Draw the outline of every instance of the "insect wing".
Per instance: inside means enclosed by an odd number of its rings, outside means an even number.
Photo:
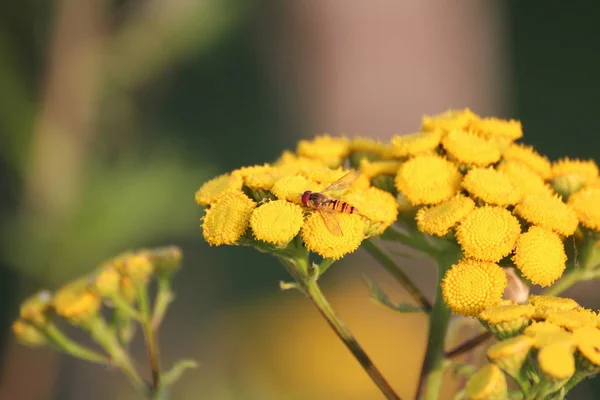
[[[335,214],[331,212],[324,211],[321,209],[317,209],[317,211],[321,216],[323,220],[325,226],[332,235],[337,236],[343,236],[343,234],[340,226]]]
[[[338,191],[346,189],[356,181],[360,175],[360,172],[356,171],[351,171],[343,176],[323,190],[323,192],[334,191]]]

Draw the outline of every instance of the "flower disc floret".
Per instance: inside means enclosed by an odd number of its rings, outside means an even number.
[[[552,190],[544,181],[540,175],[532,170],[531,168],[524,164],[516,161],[505,161],[498,166],[497,169],[506,175],[514,186],[522,193],[526,195],[531,194],[552,194]]]
[[[503,208],[488,206],[484,206],[474,210],[466,216],[457,228],[457,239],[466,257],[474,258],[482,260],[496,262],[512,252],[521,231],[520,225],[518,221],[510,212]]]
[[[448,307],[452,309],[454,313],[469,316],[477,316],[480,312],[486,308],[500,303],[502,295],[507,283],[505,272],[498,265],[494,263],[469,259],[461,259],[446,272],[442,282],[442,291],[444,299]]]
[[[543,156],[538,153],[530,146],[514,143],[504,148],[503,157],[506,160],[514,161],[522,163],[530,168],[537,173],[544,179],[549,179],[551,175],[551,164],[547,157]]]
[[[382,159],[389,159],[392,155],[392,145],[370,138],[356,137],[351,140],[350,144],[350,148],[352,152],[357,152],[370,153],[377,156]]]
[[[503,172],[490,168],[473,168],[467,173],[462,182],[462,187],[474,196],[489,204],[505,206],[513,205],[520,201],[522,197],[522,193],[513,185],[511,181]]]
[[[209,208],[206,211],[202,225],[204,239],[211,245],[236,244],[248,227],[251,215],[256,205],[253,201],[241,192],[234,192],[221,197]]]
[[[569,197],[568,203],[576,213],[581,224],[588,228],[596,231],[600,231],[600,188],[593,187],[591,188],[585,188],[576,192]]]
[[[279,245],[285,244],[292,240],[298,233],[303,224],[303,209],[298,205],[282,200],[276,200],[264,204],[258,207],[254,210],[250,219],[250,225],[256,238],[263,241]]]
[[[361,160],[359,168],[362,174],[363,174],[369,178],[372,178],[381,175],[391,175],[395,176],[402,162],[395,160],[371,161],[365,158]]]
[[[456,160],[460,163],[476,165],[477,166],[487,166],[500,160],[501,154],[499,145],[496,141],[484,138],[468,131],[455,129],[449,132],[442,140],[442,145],[447,152]]]
[[[440,143],[442,132],[439,130],[432,130],[434,131],[420,132],[404,135],[396,135],[391,140],[393,155],[397,157],[404,157],[417,155],[435,149]]]
[[[546,316],[546,321],[570,331],[580,328],[588,327],[591,328],[595,328],[597,324],[597,316],[593,312],[583,309],[578,310],[561,310],[548,312]]]
[[[573,159],[565,158],[552,163],[552,177],[555,178],[562,176],[574,176],[578,177],[584,185],[593,181],[599,176],[599,168],[593,160],[587,160],[583,161],[578,159]]]
[[[241,175],[224,174],[205,182],[195,194],[195,199],[198,205],[206,206],[213,202],[219,197],[232,192],[238,192],[241,190],[243,183],[243,179]]]
[[[413,158],[402,164],[399,169],[395,179],[395,186],[413,205],[428,204],[437,204],[455,195],[459,190],[462,177],[456,165],[441,157],[434,155],[421,155]]]
[[[513,260],[525,278],[529,279],[532,283],[543,286],[548,286],[561,277],[566,267],[566,263],[567,257],[564,250],[564,245],[560,237],[554,232],[533,225],[527,232],[522,234],[517,241],[517,244]]]
[[[514,208],[515,213],[531,223],[555,232],[563,236],[569,236],[573,234],[577,228],[578,220],[576,213],[572,208],[563,202],[559,196],[553,196],[542,194],[536,195],[528,195],[518,204]]]
[[[461,194],[458,194],[452,198],[432,207],[423,207],[419,209],[416,215],[417,226],[420,231],[431,235],[442,236],[446,235],[454,226],[465,218],[475,207],[475,203],[472,199]]]
[[[505,376],[498,366],[494,364],[487,364],[481,368],[471,377],[467,383],[465,391],[466,398],[469,400],[501,400],[506,398],[507,390],[508,390]]]
[[[576,301],[570,298],[542,295],[531,295],[529,298],[529,303],[539,308],[546,310],[571,310],[580,309],[581,307]]]
[[[490,118],[480,118],[472,120],[469,126],[469,130],[477,133],[482,136],[487,137],[505,138],[511,140],[517,140],[523,136],[522,126],[520,121],[514,120],[506,120],[492,117]]]
[[[342,232],[340,236],[335,235],[328,230],[321,216],[316,212],[312,212],[306,219],[301,231],[301,235],[306,248],[326,258],[337,260],[347,254],[355,251],[360,245],[364,237],[364,231],[365,223],[359,215],[355,214],[344,214],[340,213],[335,216]]]
[[[344,137],[332,137],[327,135],[316,136],[313,140],[301,140],[297,146],[297,155],[319,160],[329,166],[335,166],[339,165],[343,158],[349,154],[350,150],[350,141]]]
[[[439,129],[443,132],[448,132],[455,129],[466,129],[472,121],[480,118],[468,108],[461,110],[450,110],[438,115],[430,116],[423,116],[421,126],[421,130],[426,131],[431,131]]]
[[[278,199],[285,200],[301,205],[301,197],[304,192],[308,190],[317,192],[323,189],[323,186],[301,175],[296,175],[294,176],[286,176],[278,180],[271,189],[271,191]]]

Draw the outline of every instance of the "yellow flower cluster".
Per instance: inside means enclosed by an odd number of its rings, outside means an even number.
[[[572,299],[547,296],[531,296],[527,305],[519,305],[506,301],[499,305],[486,308],[478,316],[483,325],[489,329],[501,341],[487,349],[487,357],[491,364],[483,368],[502,371],[519,383],[521,389],[531,393],[542,388],[550,393],[556,393],[564,387],[570,388],[584,378],[600,372],[600,319],[598,313],[585,309]],[[467,399],[483,399],[483,393],[491,392],[491,387],[501,387],[502,378],[497,377],[484,379],[482,375],[489,375],[489,371],[483,369],[472,377],[467,387]]]

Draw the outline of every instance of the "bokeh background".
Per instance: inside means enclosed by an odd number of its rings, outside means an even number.
[[[598,158],[600,93],[600,6],[555,2],[404,1],[350,2],[345,0],[263,1],[221,0],[26,0],[0,3],[0,400],[138,399],[123,377],[113,372],[43,350],[17,346],[8,329],[22,299],[42,287],[55,288],[67,280],[92,270],[100,261],[124,250],[173,243],[184,249],[184,267],[175,280],[177,298],[161,332],[165,365],[185,356],[200,360],[201,368],[187,373],[174,390],[173,399],[249,400],[260,399],[319,399],[359,400],[381,398],[378,391],[300,293],[278,291],[278,281],[287,277],[274,259],[247,248],[211,248],[203,242],[199,226],[201,211],[194,203],[193,192],[210,177],[237,167],[274,160],[281,151],[320,132],[383,138],[418,130],[421,116],[469,106],[479,114],[522,119],[526,141],[550,157]],[[361,276],[368,275],[400,301],[408,296],[360,250],[336,264],[324,279],[325,289],[335,307],[404,399],[413,397],[425,339],[426,322],[424,316],[395,314],[371,302]],[[422,259],[402,261],[427,293],[433,293],[433,267]],[[600,297],[590,282],[569,293],[588,307],[600,308]],[[598,399],[599,382],[582,383],[572,398]],[[145,358],[138,342],[133,351],[142,364]],[[457,382],[448,377],[448,393]]]

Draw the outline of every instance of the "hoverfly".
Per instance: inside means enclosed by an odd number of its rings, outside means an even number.
[[[361,175],[356,171],[351,171],[336,181],[331,184],[321,192],[314,192],[307,190],[301,196],[302,204],[309,209],[314,210],[320,214],[328,231],[335,236],[342,236],[343,234],[335,213],[337,212],[349,214],[359,214],[358,209],[350,204],[341,200],[328,197],[325,192],[338,191],[346,189]]]

